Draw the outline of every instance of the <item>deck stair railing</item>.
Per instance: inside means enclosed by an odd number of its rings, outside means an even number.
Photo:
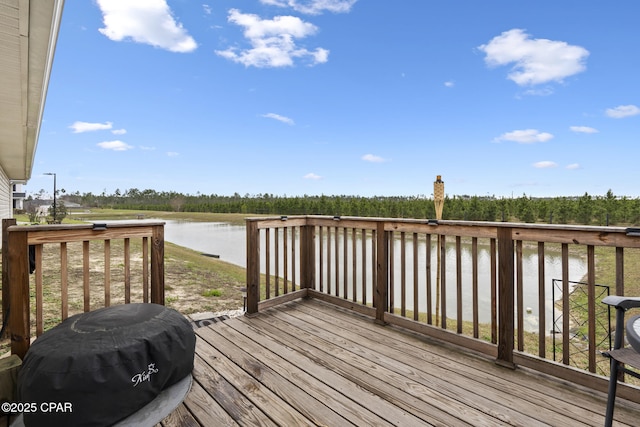
[[[164,222],[109,224],[42,225],[30,226],[15,225],[15,219],[3,219],[2,268],[2,314],[4,318],[8,312],[8,326],[5,333],[11,337],[11,352],[22,358],[28,350],[32,333],[37,337],[45,331],[45,322],[58,322],[77,312],[85,312],[116,303],[145,302],[164,304]],[[53,319],[44,316],[45,298],[49,296],[60,303],[60,313]],[[43,256],[54,256],[59,263],[60,268],[53,272],[43,270]],[[74,254],[82,259],[82,267],[78,269],[68,261]],[[140,283],[132,283],[132,270],[133,265],[142,270],[133,275],[140,278]],[[70,300],[69,296],[71,289],[78,290],[81,300]],[[100,269],[102,264],[101,274],[91,274]],[[138,296],[136,301],[132,301],[132,295]],[[132,255],[134,246],[138,255]],[[96,276],[101,283],[94,283]],[[74,277],[79,283],[73,282]]]
[[[624,264],[640,262],[640,233],[621,227],[606,227],[485,222],[313,216],[247,218],[247,314],[252,314],[283,301],[301,297],[319,298],[370,316],[380,323],[397,325],[492,356],[498,364],[509,367],[523,366],[605,392],[608,381],[597,373],[600,352],[608,348],[599,348],[596,333],[602,322],[597,314],[598,300],[596,285],[596,250],[613,251],[615,283],[608,284],[616,295],[625,295]],[[586,338],[585,351],[579,355],[586,369],[578,369],[570,365],[573,334],[569,321],[571,266],[576,257],[584,267],[585,296],[583,332]],[[559,263],[561,291],[557,301],[552,301],[552,274],[547,262]],[[564,312],[562,327],[555,336],[551,335],[554,307]],[[640,400],[636,389],[622,387],[618,395],[633,400]],[[554,362],[554,338],[561,343],[563,362]],[[527,322],[531,311],[538,313],[533,330]],[[439,300],[434,289],[440,283]],[[441,264],[435,263],[440,250]]]

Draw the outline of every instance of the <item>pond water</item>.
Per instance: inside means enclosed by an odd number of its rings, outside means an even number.
[[[246,230],[244,225],[233,225],[221,222],[200,222],[161,220],[165,222],[165,240],[206,254],[218,256],[222,260],[246,268]],[[527,309],[525,316],[525,330],[537,332],[539,315],[538,308],[538,262],[537,249],[525,249],[523,251],[523,304]],[[479,322],[484,323],[490,322],[490,305],[491,301],[490,280],[490,249],[488,245],[478,244],[478,278]],[[546,330],[551,331],[553,322],[552,315],[553,304],[552,297],[553,280],[562,279],[562,260],[559,253],[548,251],[545,255]],[[462,300],[464,320],[472,320],[472,254],[471,245],[462,244]],[[456,254],[453,240],[448,240],[446,254],[447,317],[456,318]],[[418,243],[418,270],[420,286],[418,293],[419,308],[421,312],[426,312],[426,293],[424,276],[426,275],[426,242],[421,239]],[[406,289],[406,310],[413,310],[413,275],[412,250],[409,245],[407,249],[405,273]],[[400,286],[401,280],[400,240],[396,239],[394,243],[395,272],[394,300],[396,308],[400,308],[401,302]],[[579,257],[569,256],[569,281],[580,281],[586,273],[587,269],[585,260]],[[432,261],[432,296],[435,302],[436,264],[436,242],[433,238],[431,247]],[[367,283],[372,283],[371,254],[371,245],[368,241],[366,277]],[[362,266],[358,263],[357,267],[358,299],[361,299]],[[347,275],[348,281],[352,279],[351,262],[349,259]],[[340,273],[340,288],[345,277]],[[353,288],[349,283],[349,299]],[[339,247],[343,246],[339,235]],[[318,281],[320,274],[317,270],[316,277]],[[262,273],[267,269],[262,265]],[[556,299],[561,296],[556,291]],[[120,222],[118,221],[99,221],[103,222]],[[372,295],[368,295],[369,303]],[[297,270],[296,277],[300,277]]]

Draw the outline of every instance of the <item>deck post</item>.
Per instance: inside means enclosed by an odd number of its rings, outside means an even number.
[[[9,327],[11,339],[11,353],[23,359],[30,345],[30,315],[29,282],[28,239],[28,227],[16,227],[8,233],[8,265],[10,266],[8,274],[8,281],[10,289],[9,302],[10,309],[9,322]]]
[[[15,218],[6,218],[2,220],[2,300],[2,321],[4,325],[8,321],[7,314],[9,310],[10,293],[9,280],[9,246],[8,227],[14,225],[17,223]],[[0,339],[7,338],[10,336],[9,327],[5,329],[4,335]]]
[[[376,323],[385,324],[384,315],[388,310],[388,277],[389,255],[389,232],[385,231],[385,222],[380,220],[377,224],[376,235],[376,268],[377,276],[374,302],[376,310]]]
[[[300,254],[301,260],[300,264],[301,272],[301,288],[311,289],[315,289],[315,239],[315,226],[311,225],[301,226],[300,239]]]
[[[258,314],[258,307],[260,287],[259,285],[260,275],[260,252],[259,248],[260,238],[260,233],[258,227],[258,222],[247,220],[246,229],[247,266],[246,273],[247,301],[246,315]]]
[[[156,304],[165,305],[165,285],[164,281],[165,277],[164,270],[164,225],[153,226],[151,242],[151,302]]]
[[[515,270],[514,265],[514,242],[512,236],[512,229],[508,227],[498,227],[497,231],[498,245],[498,351],[496,363],[503,366],[511,368],[515,368],[513,356],[514,344],[514,317],[515,313],[514,300],[514,274]]]

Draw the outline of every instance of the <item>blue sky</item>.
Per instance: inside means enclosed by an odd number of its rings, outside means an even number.
[[[26,191],[50,190],[52,178],[43,173],[56,172],[58,187],[71,192],[111,193],[133,188],[221,195],[234,194],[404,196],[431,195],[436,175],[442,175],[448,195],[544,196],[603,195],[610,189],[617,195],[639,197],[640,73],[640,2],[629,0],[610,2],[587,0],[490,1],[364,0],[221,0],[198,2],[190,0],[66,0],[32,177]]]

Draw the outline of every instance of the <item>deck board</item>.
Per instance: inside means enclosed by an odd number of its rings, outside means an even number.
[[[297,323],[291,318],[287,319],[293,323],[287,323],[280,312],[280,319],[267,314],[262,321],[262,329],[273,334],[279,333],[284,344],[306,355],[313,363],[308,364],[311,368],[316,364],[330,367],[333,372],[359,389],[365,390],[378,397],[378,401],[385,402],[382,406],[377,402],[366,407],[373,411],[378,411],[388,417],[399,410],[409,412],[420,419],[419,425],[426,423],[465,424],[470,417],[463,420],[440,409],[443,405],[441,394],[436,390],[418,390],[412,382],[408,382],[404,377],[396,376],[380,364],[379,360],[369,360],[353,352],[335,345],[309,332],[303,323]],[[467,408],[461,404],[457,406],[451,402],[446,402],[457,411],[466,412]],[[337,331],[336,325],[332,323],[332,330]],[[390,404],[393,409],[391,413],[387,412]],[[316,332],[322,334],[322,329],[315,329]],[[281,328],[277,333],[271,328]],[[281,332],[288,329],[290,334]],[[467,425],[474,425],[472,421]],[[344,343],[349,344],[345,338]]]
[[[329,425],[373,425],[422,426],[426,425],[521,426],[599,426],[603,424],[606,396],[520,368],[513,370],[498,366],[490,359],[397,327],[377,325],[370,318],[321,301],[304,299],[276,306],[260,312],[257,316],[233,318],[197,329],[197,339],[193,386],[182,405],[161,424],[165,427],[200,425],[204,426],[223,425]],[[640,406],[626,402],[615,407],[616,425],[636,425],[640,415]]]

